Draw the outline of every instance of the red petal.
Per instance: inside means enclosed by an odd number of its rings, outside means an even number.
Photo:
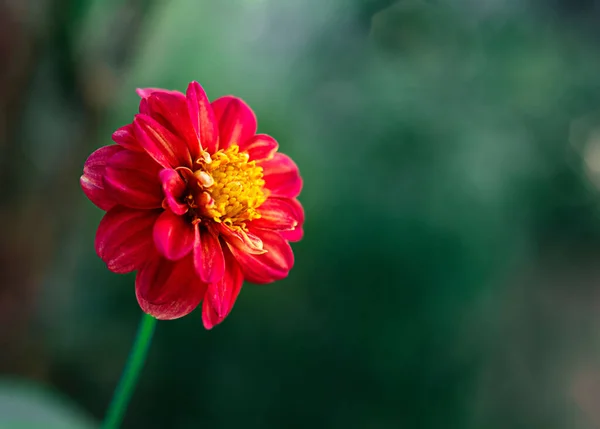
[[[200,279],[208,283],[216,282],[222,279],[225,271],[225,263],[222,248],[218,238],[210,232],[207,228],[197,225],[195,231],[194,258],[195,267]]]
[[[101,221],[98,228],[95,241],[95,246],[97,254],[107,265],[110,270],[116,273],[125,273],[130,272],[141,267],[147,258],[155,252],[152,237],[152,228],[159,215],[159,211],[137,210],[117,206],[107,212]]]
[[[154,225],[153,234],[155,244],[157,249],[161,255],[170,260],[177,260],[182,258],[188,254],[192,249],[194,245],[194,227],[181,216],[174,214],[170,210],[166,210],[160,216]]]
[[[286,240],[287,240],[291,242],[295,242],[299,241],[303,238],[304,234],[304,230],[302,226],[298,226],[294,229],[289,231],[280,231],[280,235]]]
[[[156,252],[138,272],[136,279],[136,296],[139,304],[143,311],[158,319],[167,320],[179,318],[188,314],[196,308],[206,293],[207,285],[200,280],[195,273],[191,255],[178,261],[170,261],[161,257]]]
[[[296,214],[296,218],[298,221],[298,225],[293,230],[287,231],[280,231],[280,235],[285,239],[293,242],[300,241],[303,237],[304,233],[303,226],[305,219],[304,210],[301,204],[298,200],[294,198],[295,199],[286,199],[287,202],[293,206]]]
[[[237,248],[244,253],[259,254],[265,253],[261,239],[254,234],[241,230],[234,230],[219,222],[215,227],[219,233],[223,235],[228,244]]]
[[[140,100],[139,109],[139,113],[142,114],[150,116],[150,110],[148,105],[147,98],[143,98]]]
[[[160,170],[159,176],[168,207],[176,214],[181,215],[185,214],[188,210],[188,205],[179,202],[184,195],[186,187],[185,183],[179,174],[175,170],[169,169]]]
[[[265,188],[269,190],[271,196],[278,197],[294,198],[299,194],[302,188],[302,180],[300,176],[298,168],[294,162],[287,156],[277,152],[270,160],[261,161],[257,164],[263,168],[263,177],[265,181]]]
[[[81,186],[86,196],[99,208],[106,211],[114,207],[116,203],[112,197],[105,191],[103,179],[104,179],[107,161],[114,155],[124,149],[117,145],[109,145],[101,148],[92,153],[85,162],[84,167],[83,174],[80,179]]]
[[[128,124],[120,128],[115,131],[112,136],[112,140],[124,148],[134,151],[143,151],[143,148],[140,146],[135,137],[133,124]]]
[[[158,93],[171,94],[178,95],[176,94],[183,95],[178,91],[170,90],[166,90],[158,88],[138,88],[137,87],[136,92],[142,99],[144,99],[150,96],[150,95]]]
[[[224,96],[212,102],[215,118],[219,126],[219,149],[225,149],[232,144],[244,145],[246,141],[255,135],[257,128],[257,123],[255,115],[251,108],[245,102],[238,98],[231,96]]]
[[[253,283],[262,284],[267,283],[287,277],[289,270],[293,267],[294,261],[293,253],[288,242],[281,237],[279,233],[273,231],[263,230],[251,230],[262,239],[266,253],[258,255],[246,254],[233,246],[229,246],[231,251],[241,266],[244,276],[247,280]]]
[[[230,312],[241,289],[243,278],[239,265],[232,256],[229,251],[225,251],[225,259],[227,268],[225,274],[220,281],[209,284],[203,303],[202,313],[203,323],[206,329],[211,329],[218,324],[221,323]]]
[[[178,92],[171,93],[163,92],[153,92],[147,99],[149,114],[154,119],[186,143],[193,160],[197,159],[200,155],[200,146],[196,134],[189,117],[186,96]]]
[[[166,168],[182,166],[191,167],[191,157],[186,143],[154,119],[146,115],[136,115],[134,121],[135,134],[138,141],[145,151],[162,166]]]
[[[285,230],[293,230],[299,223],[298,215],[296,207],[292,204],[290,199],[269,198],[259,207],[258,212],[260,213],[261,217],[251,222],[253,226],[259,228],[282,231]]]
[[[278,143],[274,138],[265,134],[258,134],[248,139],[244,144],[240,145],[240,151],[246,151],[249,155],[249,160],[255,160],[272,159],[278,148]]]
[[[189,83],[186,93],[188,111],[192,126],[195,131],[196,138],[200,143],[202,147],[210,153],[214,153],[217,149],[218,130],[216,124],[214,114],[209,101],[204,90],[196,81]]]
[[[296,198],[292,198],[290,199],[286,199],[286,203],[287,202],[293,206],[294,208],[299,225],[303,224],[305,220],[305,215],[303,207],[301,203]]]
[[[117,203],[131,208],[144,209],[160,208],[162,203],[162,197],[161,186],[158,175],[159,171],[159,166],[149,157],[143,152],[134,152],[127,150],[123,150],[110,158],[106,167],[106,173],[104,179],[104,185],[108,193]]]

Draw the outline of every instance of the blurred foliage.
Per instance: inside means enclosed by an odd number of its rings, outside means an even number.
[[[96,427],[89,417],[85,415],[61,396],[58,392],[40,388],[32,384],[16,380],[2,380],[0,384],[0,428],[25,429],[43,428],[52,429],[90,429]]]
[[[296,265],[289,278],[269,286],[246,285],[230,317],[212,332],[203,331],[199,311],[181,320],[159,323],[148,362],[125,421],[125,427],[368,428],[593,428],[600,399],[599,307],[600,224],[597,187],[600,170],[600,6],[597,1],[437,0],[368,1],[180,0],[162,2],[45,1],[46,8],[24,11],[19,21],[34,41],[12,98],[3,96],[6,118],[0,156],[4,196],[0,216],[7,235],[0,253],[3,282],[0,338],[6,346],[0,369],[52,384],[100,420],[120,373],[140,317],[133,290],[134,275],[118,276],[109,272],[93,251],[94,233],[102,214],[85,199],[77,182],[86,155],[110,141],[110,132],[131,120],[138,103],[134,88],[148,86],[184,90],[188,81],[199,80],[211,99],[230,93],[244,98],[258,114],[260,132],[270,133],[299,165],[306,183],[301,198],[307,213],[306,238],[294,246]]]

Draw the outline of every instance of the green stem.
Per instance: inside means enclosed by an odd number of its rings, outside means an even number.
[[[117,429],[121,423],[135,387],[138,381],[139,375],[145,361],[155,328],[156,323],[156,319],[145,313],[140,322],[136,338],[131,350],[126,366],[122,373],[121,378],[114,393],[103,423],[102,429]]]

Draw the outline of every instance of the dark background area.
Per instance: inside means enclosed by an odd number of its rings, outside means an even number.
[[[200,81],[211,99],[231,93],[244,98],[257,113],[260,132],[271,134],[298,164],[306,184],[300,198],[307,214],[305,239],[293,246],[297,262],[288,279],[266,286],[245,285],[229,318],[212,331],[204,331],[199,310],[180,320],[159,323],[148,361],[124,422],[125,428],[335,428],[586,429],[600,426],[600,2],[565,0],[448,0],[426,1],[310,0],[130,0],[0,1],[0,364],[0,428],[89,428],[101,420],[126,359],[141,314],[134,295],[134,275],[111,274],[93,251],[94,233],[102,214],[80,191],[79,180],[85,159],[94,149],[111,143],[111,131],[131,121],[138,108],[137,86],[184,90],[190,80]]]

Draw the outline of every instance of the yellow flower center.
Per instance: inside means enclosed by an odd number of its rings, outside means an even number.
[[[220,150],[210,157],[199,160],[199,168],[194,173],[198,184],[202,190],[195,202],[204,217],[210,218],[216,222],[221,222],[230,226],[236,225],[243,227],[245,222],[260,218],[257,208],[268,199],[263,189],[265,182],[263,178],[263,168],[256,165],[256,161],[249,161],[248,153],[240,153],[238,146],[234,144],[224,150]]]

